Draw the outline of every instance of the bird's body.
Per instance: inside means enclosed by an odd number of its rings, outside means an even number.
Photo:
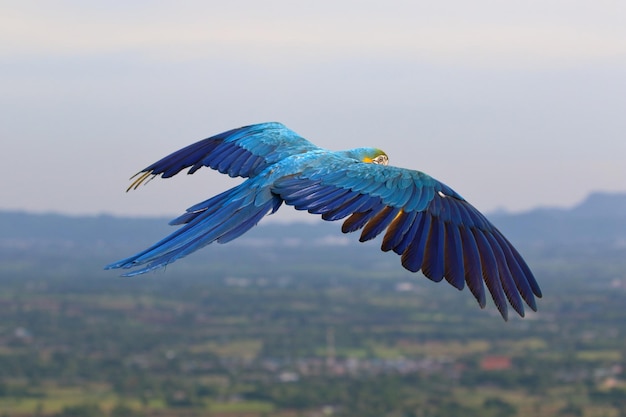
[[[344,151],[329,151],[316,146],[279,123],[264,123],[231,130],[188,146],[160,160],[141,171],[128,189],[135,189],[145,181],[157,176],[171,177],[187,167],[189,175],[205,165],[231,176],[247,177],[243,183],[214,197],[193,206],[170,223],[182,226],[171,234],[142,252],[109,265],[106,269],[142,267],[125,275],[137,275],[169,264],[215,241],[225,243],[238,237],[257,224],[263,216],[273,213],[284,203],[317,214],[330,221],[346,218],[341,231],[348,233],[364,228],[360,240],[366,241],[385,231],[381,250],[398,252],[405,268],[414,272],[420,270],[434,282],[444,279],[460,290],[467,284],[481,306],[485,305],[484,281],[503,317],[507,319],[507,301],[520,315],[524,315],[522,298],[534,311],[536,306],[534,297],[542,294],[530,270],[518,252],[486,218],[449,187],[419,171],[387,166],[387,155],[377,148],[360,148]]]

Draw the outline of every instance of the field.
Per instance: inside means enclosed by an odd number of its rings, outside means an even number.
[[[327,416],[350,417],[547,416],[626,417],[626,309],[626,260],[620,247],[595,245],[529,246],[522,248],[542,286],[545,298],[538,300],[539,312],[503,321],[491,303],[482,311],[470,294],[401,270],[395,257],[380,253],[374,245],[320,245],[308,230],[298,230],[313,242],[296,244],[294,238],[259,239],[212,247],[162,271],[130,279],[102,270],[102,265],[137,246],[132,240],[115,243],[52,243],[41,239],[0,241],[0,416],[90,417],[177,416],[282,417]]]
[[[0,308],[3,319],[0,341],[0,406],[5,416],[114,416],[123,415],[160,416],[306,416],[310,415],[409,416],[463,415],[468,416],[615,416],[626,415],[626,385],[623,380],[626,346],[626,312],[623,308],[626,280],[615,274],[615,266],[569,264],[567,288],[553,260],[537,260],[546,298],[540,301],[540,312],[503,322],[492,306],[480,311],[469,294],[417,277],[388,277],[381,273],[365,275],[328,265],[328,269],[277,278],[231,268],[228,277],[219,272],[207,278],[199,269],[181,276],[171,271],[133,280],[105,277],[105,273],[66,266],[64,275],[26,268],[4,274]],[[594,269],[593,280],[586,278],[584,270]]]

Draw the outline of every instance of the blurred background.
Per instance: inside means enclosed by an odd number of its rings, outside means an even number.
[[[0,2],[0,178],[0,315],[0,413],[9,416],[303,416],[326,415],[349,416],[626,416],[626,328],[624,315],[626,234],[626,117],[626,4],[618,1],[361,1],[234,1]],[[378,244],[358,245],[356,236],[342,236],[337,226],[285,207],[240,241],[209,248],[156,274],[130,280],[100,270],[104,264],[138,251],[168,232],[167,219],[239,181],[208,170],[160,181],[126,195],[129,177],[154,161],[190,143],[232,128],[264,121],[280,121],[318,145],[332,149],[373,146],[385,149],[393,165],[421,170],[451,186],[495,222],[527,258],[545,292],[537,313],[503,322],[491,304],[482,312],[469,294],[404,271],[394,255],[379,253]]]

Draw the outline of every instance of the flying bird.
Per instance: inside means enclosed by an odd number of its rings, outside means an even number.
[[[529,267],[515,248],[481,213],[451,188],[422,172],[388,165],[388,156],[378,148],[359,148],[341,151],[332,151],[320,148],[278,122],[269,122],[237,128],[205,139],[174,152],[140,171],[126,191],[134,189],[156,177],[169,178],[186,168],[189,175],[206,166],[230,176],[248,178],[239,185],[187,209],[185,213],[170,222],[181,227],[150,247],[132,256],[105,266],[109,269],[140,267],[124,275],[133,276],[163,267],[213,242],[226,243],[242,235],[254,226],[266,215],[276,212],[283,203],[333,221],[343,219],[342,232],[347,233],[362,230],[359,241],[369,241],[384,232],[381,249],[394,252],[401,256],[401,266],[413,272],[421,271],[429,279],[438,282],[444,279],[461,291],[466,284],[482,308],[486,305],[485,285],[503,318],[508,319],[508,303],[520,316],[524,316],[524,302],[536,312],[535,296],[541,298],[541,291]]]

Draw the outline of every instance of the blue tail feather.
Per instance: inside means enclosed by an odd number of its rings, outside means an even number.
[[[238,186],[193,207],[193,211],[188,212],[173,220],[172,224],[185,224],[173,233],[146,249],[132,256],[106,266],[105,269],[126,269],[143,266],[143,268],[129,272],[123,276],[132,276],[144,273],[167,265],[215,241],[222,243],[235,239],[256,225],[266,214],[275,212],[281,205],[282,199],[265,188],[245,187]]]

